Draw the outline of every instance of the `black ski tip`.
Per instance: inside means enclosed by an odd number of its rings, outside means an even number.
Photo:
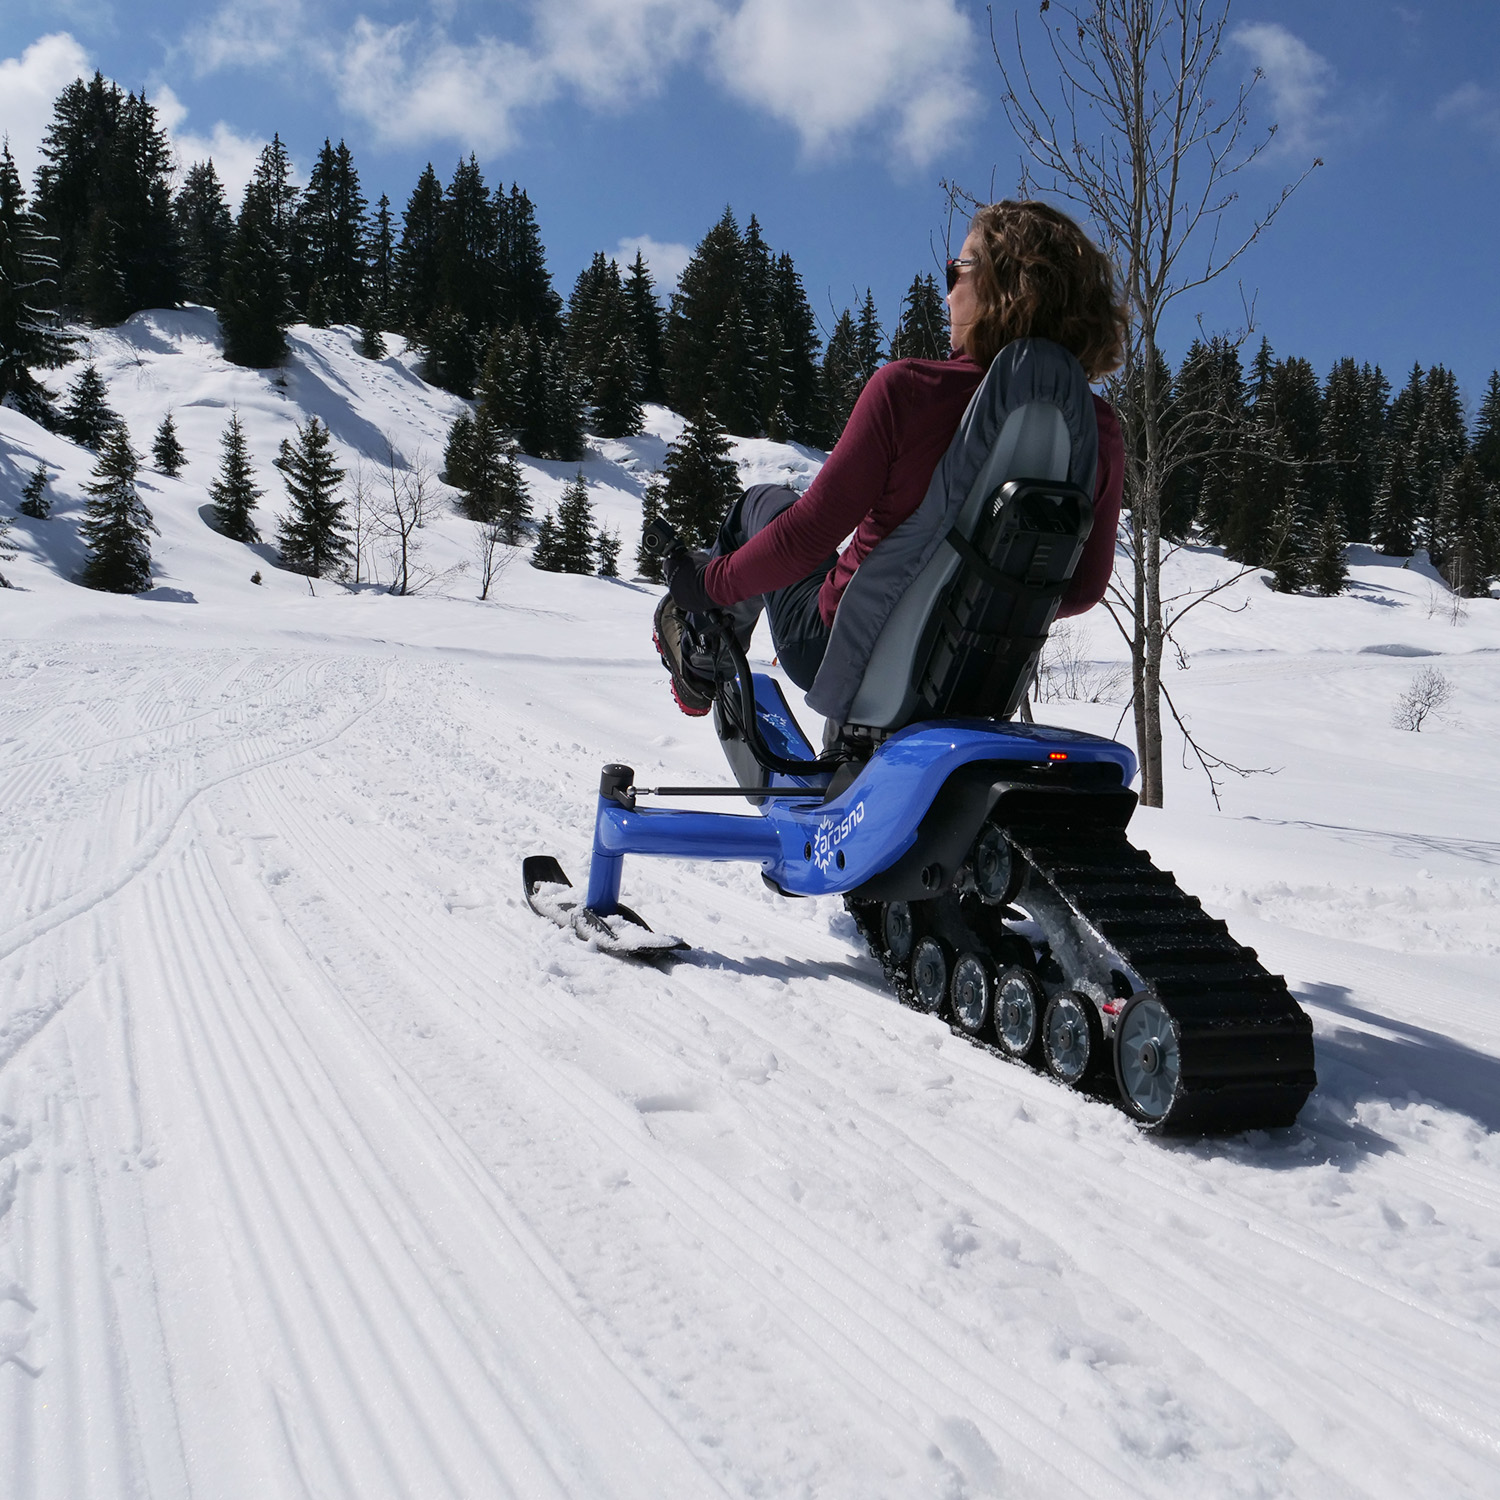
[[[523,887],[528,900],[539,886],[547,884],[571,887],[571,883],[556,858],[549,855],[526,856],[522,862]]]

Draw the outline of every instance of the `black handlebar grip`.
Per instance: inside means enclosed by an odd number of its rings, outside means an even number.
[[[656,516],[644,527],[642,535],[642,547],[647,554],[654,557],[666,557],[680,545],[679,537],[672,526],[660,516]]]

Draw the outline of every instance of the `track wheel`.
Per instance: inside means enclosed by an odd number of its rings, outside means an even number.
[[[947,952],[939,941],[929,937],[918,943],[912,953],[910,963],[910,975],[915,999],[919,1008],[931,1012],[938,1011],[948,989],[949,965]]]
[[[1181,1063],[1178,1029],[1167,1008],[1159,1000],[1144,992],[1132,999],[1121,1014],[1115,1035],[1115,1070],[1126,1109],[1146,1126],[1164,1124],[1181,1091]]]
[[[1013,898],[1020,889],[1023,867],[1004,833],[994,823],[987,823],[981,832],[973,847],[972,866],[976,890],[987,904],[1001,904]]]
[[[1085,996],[1071,992],[1061,992],[1052,998],[1044,1013],[1042,1027],[1042,1050],[1046,1068],[1058,1081],[1071,1088],[1081,1088],[1097,1069],[1104,1050],[1102,1028],[1093,1003]]]
[[[992,1015],[994,992],[994,982],[989,965],[977,954],[967,953],[960,956],[954,966],[949,986],[949,995],[953,1019],[960,1029],[970,1036],[980,1035],[988,1025]]]
[[[998,980],[994,1005],[994,1022],[997,1042],[1006,1055],[1017,1061],[1027,1060],[1034,1054],[1039,1036],[1044,994],[1036,979],[1025,969],[1019,966],[1011,966],[1002,972]]]
[[[912,952],[914,937],[914,923],[909,905],[904,902],[889,903],[883,908],[881,920],[881,933],[887,952],[894,963],[898,965],[905,964]]]

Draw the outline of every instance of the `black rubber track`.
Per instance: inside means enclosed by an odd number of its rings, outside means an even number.
[[[1095,932],[1169,1012],[1179,1032],[1180,1086],[1165,1116],[1146,1127],[1162,1134],[1208,1135],[1291,1125],[1316,1082],[1311,1023],[1279,977],[1266,971],[1253,950],[1235,942],[1224,923],[1212,917],[1116,830],[1096,823],[1068,824],[1049,819],[1006,822],[1006,831],[1013,844],[1070,908],[1079,927]],[[918,937],[931,932],[962,948],[969,927],[958,895],[911,903]],[[908,976],[885,957],[878,935],[879,903],[849,902],[849,909],[900,999],[914,1003]],[[971,946],[995,949],[997,920],[976,923],[989,930]]]

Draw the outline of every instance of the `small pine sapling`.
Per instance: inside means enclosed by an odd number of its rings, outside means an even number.
[[[559,559],[557,528],[552,511],[548,509],[539,526],[532,561],[533,566],[539,570],[555,572],[563,571]]]
[[[10,562],[18,555],[7,547],[6,538],[14,523],[10,516],[0,515],[0,561]],[[13,587],[4,573],[0,571],[0,588],[9,589]]]
[[[637,549],[636,558],[637,575],[649,581],[660,584],[664,582],[662,559],[656,554],[647,550],[644,541],[644,533],[654,519],[661,515],[665,504],[665,481],[660,473],[654,473],[646,485],[642,499],[642,540]]]
[[[597,567],[598,576],[606,578],[615,578],[619,577],[618,562],[622,539],[617,532],[606,532],[600,529],[596,541]]]
[[[22,491],[22,498],[18,508],[21,514],[34,519],[47,519],[50,514],[52,502],[45,492],[49,477],[45,464],[39,464],[27,481]]]
[[[116,426],[108,435],[93,471],[93,481],[83,487],[91,497],[79,533],[91,552],[79,579],[86,587],[120,593],[137,593],[151,586],[151,555],[149,534],[157,531],[151,513],[138,496],[135,479],[139,462],[123,429]]]
[[[278,531],[278,543],[284,567],[317,579],[348,559],[352,542],[345,525],[345,503],[337,494],[345,475],[334,463],[329,429],[315,416],[297,430],[296,440],[283,439],[275,466],[282,471],[291,506]]]
[[[223,450],[219,474],[209,487],[209,496],[214,506],[215,527],[225,536],[244,543],[254,543],[260,539],[251,515],[263,493],[255,484],[243,428],[236,412],[232,412],[230,422],[220,439]]]
[[[155,468],[166,477],[176,478],[180,474],[186,458],[186,453],[178,438],[172,413],[168,412],[164,417],[155,435],[152,450]]]
[[[1316,538],[1307,571],[1308,582],[1316,593],[1330,598],[1344,592],[1348,582],[1348,571],[1345,532],[1337,503],[1330,503]]]

